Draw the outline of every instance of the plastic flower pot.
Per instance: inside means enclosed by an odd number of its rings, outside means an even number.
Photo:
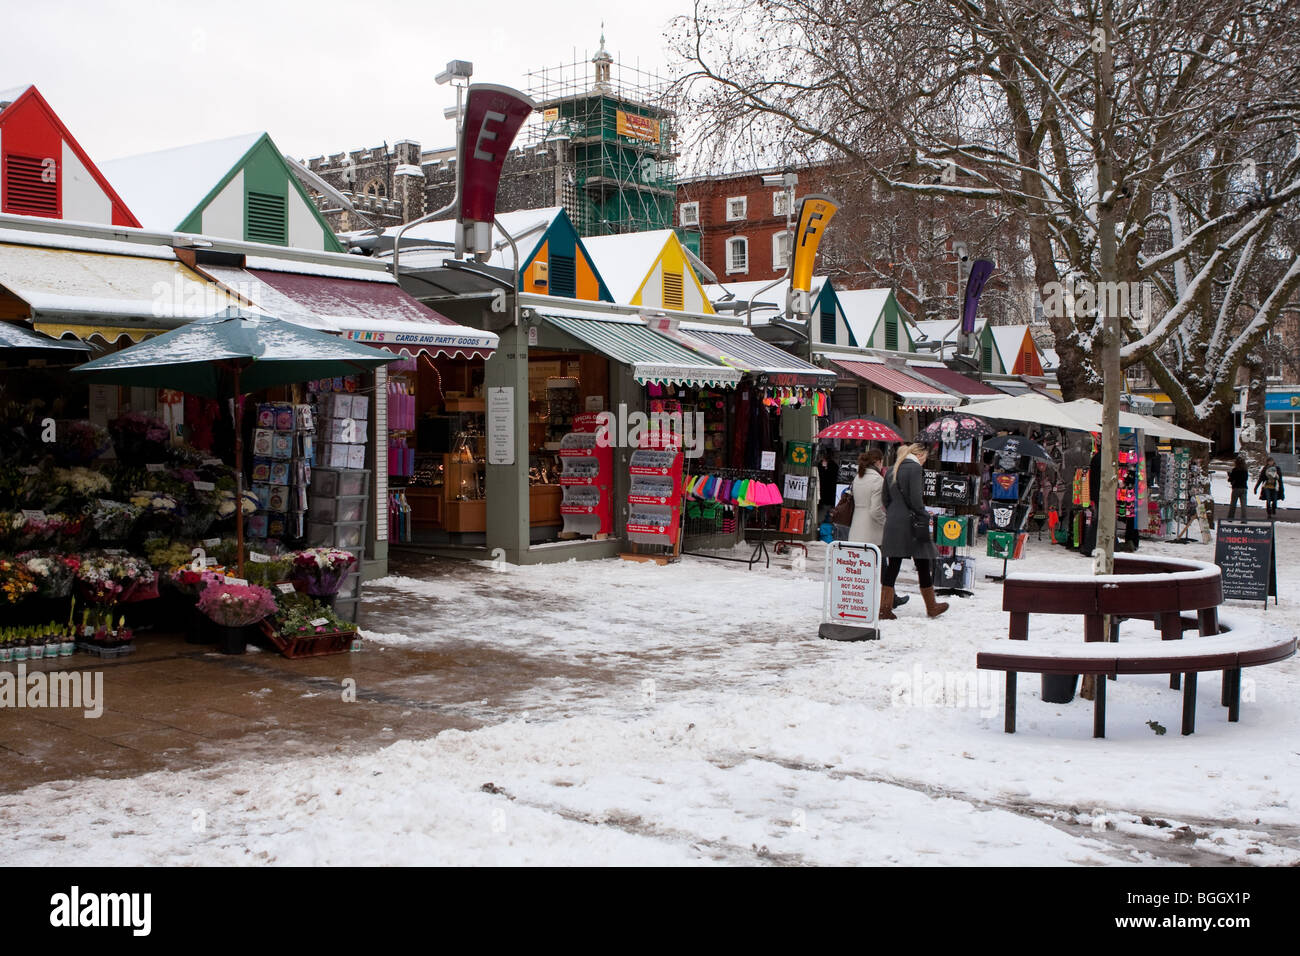
[[[0,663],[12,661],[13,649],[11,646],[7,645],[0,646]]]
[[[39,660],[44,658],[45,654],[45,647],[43,643],[32,643],[27,648],[27,660]]]
[[[1064,704],[1072,701],[1076,692],[1076,687],[1079,675],[1065,675],[1043,674],[1041,678],[1041,698],[1043,702]]]
[[[17,662],[26,661],[28,658],[29,647],[25,644],[20,643],[13,648],[11,660]]]
[[[215,625],[218,636],[218,647],[223,654],[244,654],[247,641],[246,627],[241,626]]]
[[[60,656],[72,656],[75,652],[75,642],[70,639],[65,639],[59,645],[59,652]]]

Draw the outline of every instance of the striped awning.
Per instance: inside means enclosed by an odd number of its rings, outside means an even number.
[[[743,375],[743,371],[721,365],[650,329],[640,319],[617,316],[580,316],[540,311],[536,313],[549,324],[583,342],[608,357],[631,367],[636,381],[642,384],[655,383],[660,384],[723,387],[736,387]]]
[[[723,364],[750,374],[759,386],[775,388],[779,387],[833,389],[838,381],[835,373],[811,364],[759,338],[747,330],[721,330],[693,328],[685,329],[678,328],[674,336],[695,351]]]
[[[900,370],[888,367],[885,363],[831,359],[834,364],[850,374],[899,397],[903,406],[920,410],[951,408],[959,406],[963,400],[958,396],[949,394]]]

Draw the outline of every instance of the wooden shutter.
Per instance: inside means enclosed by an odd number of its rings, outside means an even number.
[[[833,345],[836,341],[836,314],[833,308],[828,309],[822,308],[820,315],[821,319],[820,326],[820,342]]]
[[[249,191],[247,200],[245,233],[248,241],[280,245],[288,245],[287,228],[287,200],[283,197],[270,194]]]
[[[885,348],[888,350],[898,350],[898,328],[896,319],[891,317],[885,319]]]
[[[60,218],[58,181],[50,182],[43,181],[43,159],[11,154],[4,157],[4,213]],[[58,171],[56,166],[56,181]]]
[[[671,273],[665,271],[663,275],[663,307],[679,310],[684,310],[684,281],[681,273]]]
[[[551,295],[573,298],[576,294],[576,270],[574,257],[552,254],[549,259],[549,291]]]

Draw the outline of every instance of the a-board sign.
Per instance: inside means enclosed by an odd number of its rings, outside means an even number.
[[[823,622],[819,629],[819,637],[842,641],[857,641],[878,638],[877,623],[879,607],[881,556],[879,548],[873,544],[836,541],[827,545],[824,582]]]
[[[1272,524],[1261,522],[1231,522],[1219,521],[1216,528],[1215,562],[1221,569],[1223,598],[1267,602],[1267,597],[1273,595],[1277,604],[1276,561],[1275,544]]]

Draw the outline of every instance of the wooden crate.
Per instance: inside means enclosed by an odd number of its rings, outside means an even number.
[[[281,635],[268,620],[263,620],[260,625],[262,632],[280,651],[287,658],[294,659],[343,653],[350,651],[352,642],[356,635],[356,630],[334,631],[293,635]]]

